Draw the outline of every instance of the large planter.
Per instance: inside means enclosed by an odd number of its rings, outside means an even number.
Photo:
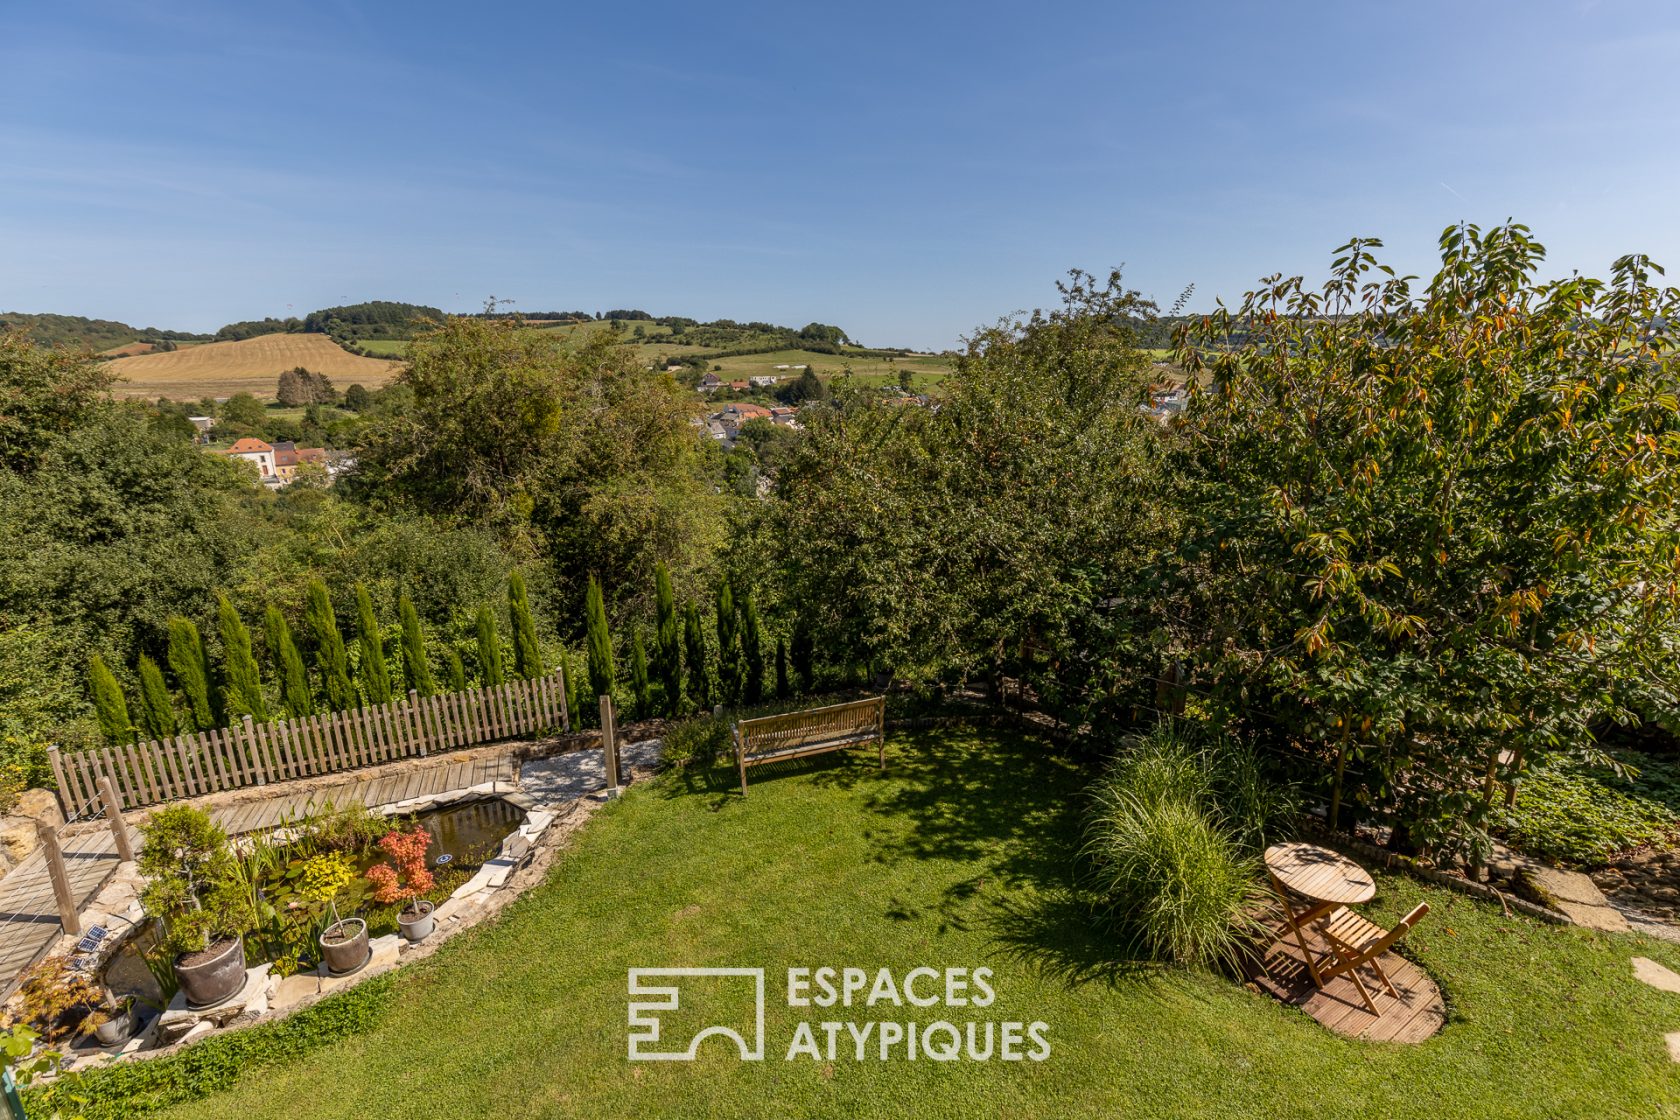
[[[338,921],[327,927],[320,937],[319,941],[328,971],[334,975],[344,975],[361,968],[371,956],[367,926],[365,920],[352,918]]]
[[[246,982],[246,965],[242,937],[216,942],[203,952],[184,954],[176,959],[174,969],[180,988],[190,1008],[203,1008],[221,1003],[237,994]]]
[[[399,929],[403,937],[410,942],[417,942],[422,940],[435,929],[434,906],[430,901],[420,900],[412,904],[412,908],[406,908],[398,914]]]

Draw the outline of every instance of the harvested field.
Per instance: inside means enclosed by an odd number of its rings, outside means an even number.
[[[115,359],[109,366],[121,380],[112,388],[116,395],[152,398],[161,396],[179,400],[195,400],[202,397],[225,397],[244,390],[262,399],[274,399],[280,372],[298,365],[329,376],[340,390],[355,382],[370,388],[384,386],[400,368],[399,362],[360,357],[347,352],[325,335],[276,333],[239,341],[208,343],[163,353],[149,353]]]

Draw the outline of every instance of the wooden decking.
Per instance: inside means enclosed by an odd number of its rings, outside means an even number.
[[[1276,934],[1262,956],[1251,968],[1251,979],[1260,989],[1287,1004],[1300,1008],[1322,1025],[1346,1037],[1369,1041],[1422,1042],[1436,1034],[1446,1022],[1446,1008],[1437,984],[1421,967],[1391,951],[1379,958],[1400,997],[1390,996],[1368,967],[1362,975],[1367,987],[1373,994],[1380,1013],[1373,1015],[1365,1006],[1349,977],[1332,978],[1322,990],[1315,986],[1295,940],[1283,927],[1280,918],[1271,923]],[[1323,942],[1309,933],[1308,944],[1316,955],[1324,950]]]
[[[43,852],[37,849],[0,881],[0,983],[9,988],[11,980],[42,956],[61,935],[60,917]],[[70,826],[60,838],[72,894],[79,911],[87,905],[117,869],[119,863],[112,831],[102,820]]]
[[[370,769],[344,781],[303,791],[286,793],[283,786],[268,796],[247,797],[228,805],[205,804],[216,821],[231,835],[265,830],[304,816],[329,804],[339,807],[358,802],[374,809],[418,797],[428,796],[494,782],[503,784],[510,793],[517,783],[518,765],[506,752],[471,758],[441,758],[430,764],[403,763]]]

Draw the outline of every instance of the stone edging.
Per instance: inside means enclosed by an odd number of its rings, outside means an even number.
[[[1388,870],[1400,870],[1439,886],[1480,899],[1552,924],[1568,925],[1573,924],[1568,916],[1560,912],[1486,885],[1441,871],[1411,857],[1374,846],[1340,832],[1332,832],[1310,821],[1307,830]]]

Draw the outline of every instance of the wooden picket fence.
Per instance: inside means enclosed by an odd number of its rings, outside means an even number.
[[[55,746],[49,752],[63,805],[84,805],[98,796],[99,779],[109,777],[125,809],[271,782],[315,776],[468,747],[539,732],[570,729],[563,669],[542,677],[425,698],[414,693],[386,704],[262,724],[248,718],[238,725],[157,741],[61,753]]]

